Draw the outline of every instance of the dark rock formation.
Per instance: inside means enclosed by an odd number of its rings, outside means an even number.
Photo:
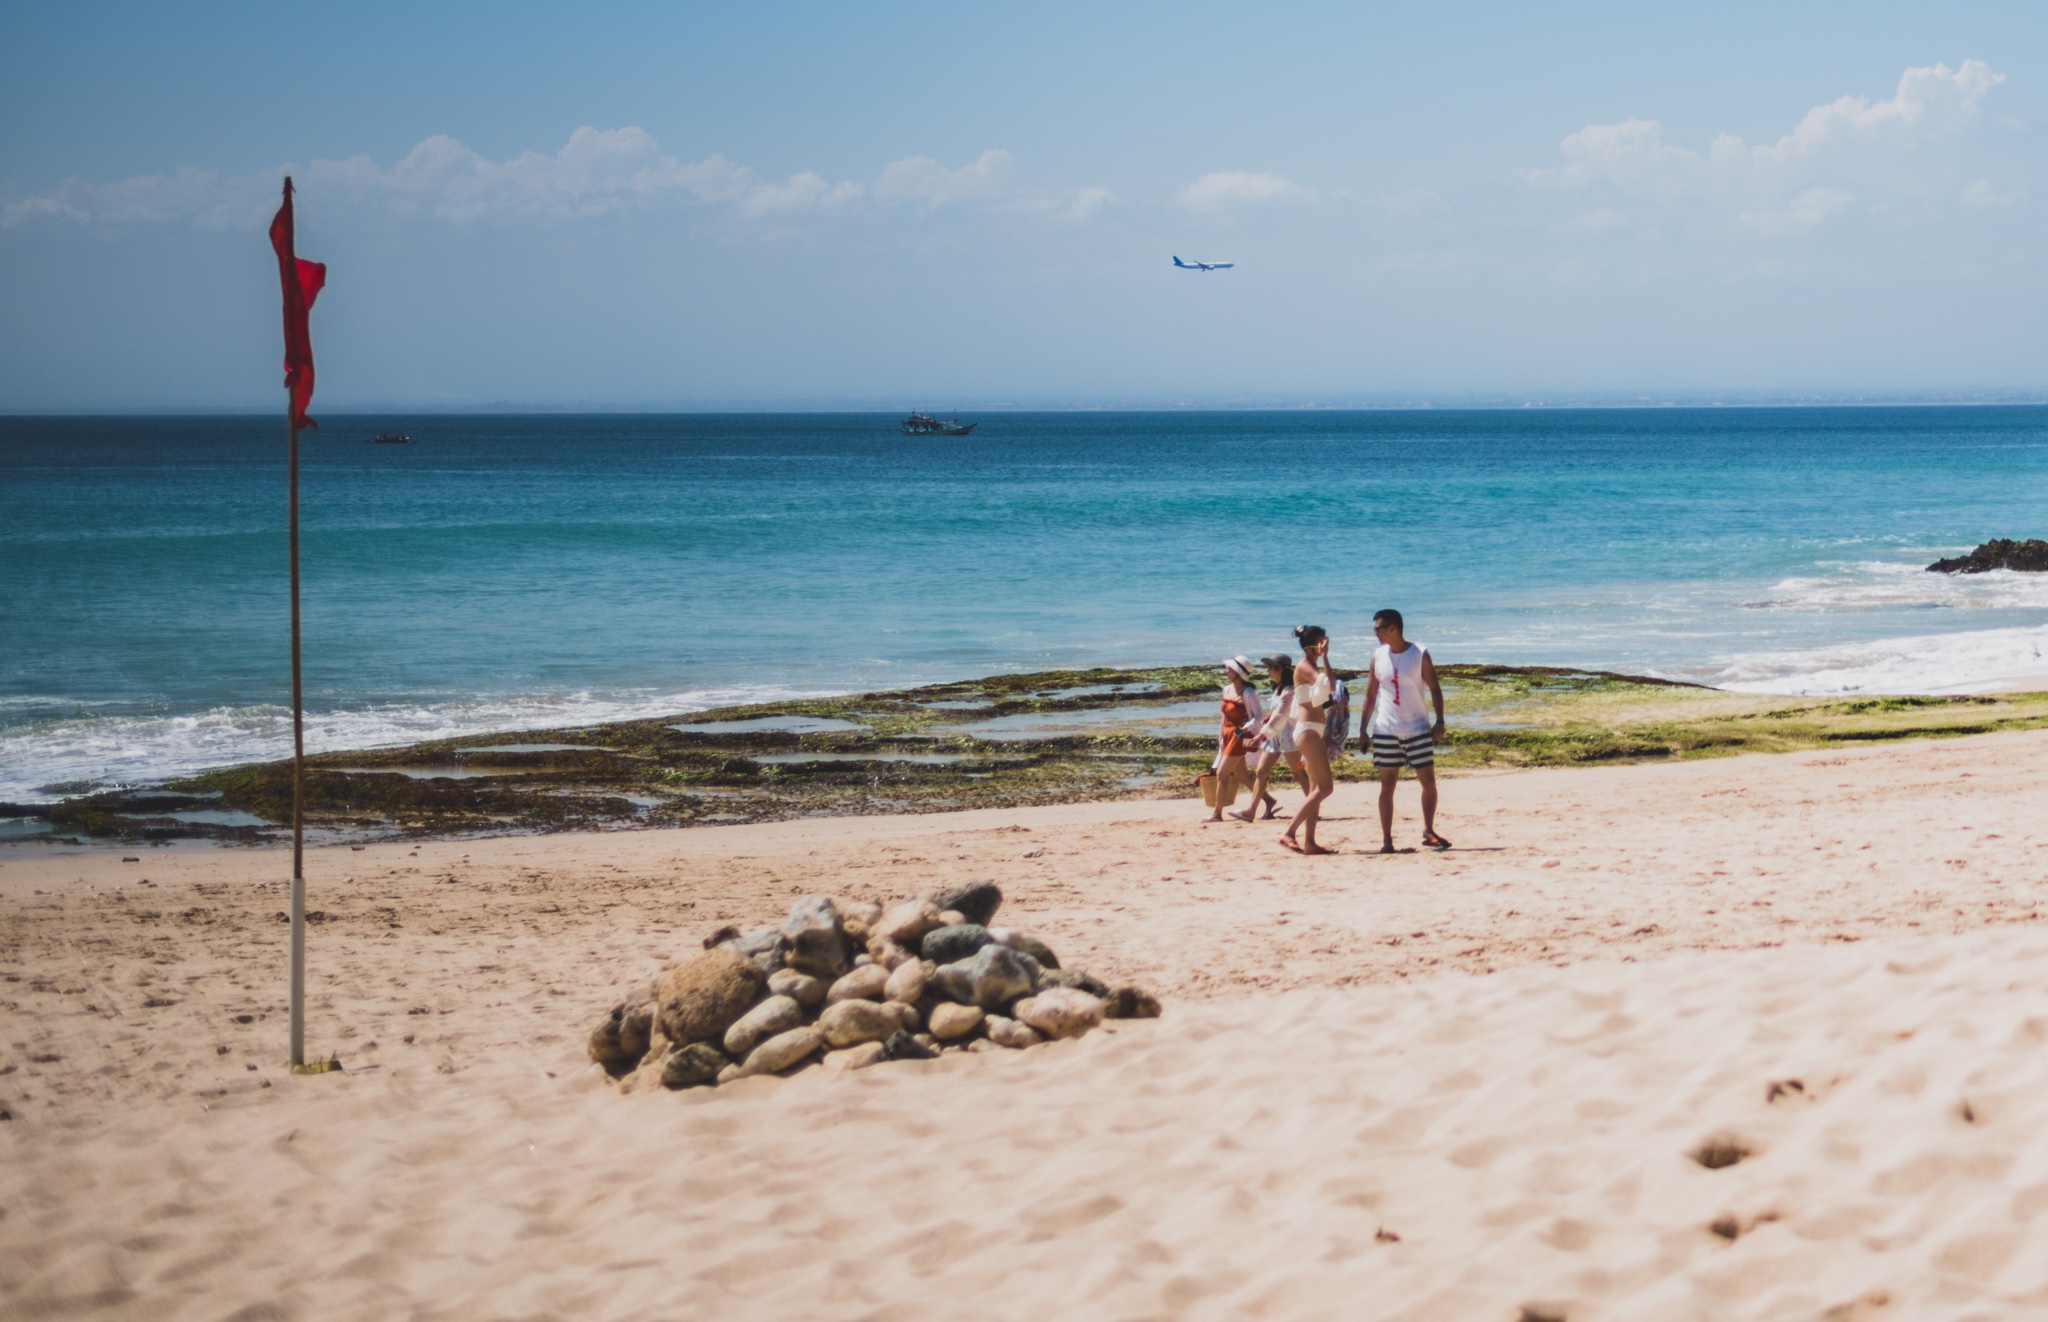
[[[1967,556],[1939,560],[1928,567],[1929,572],[1974,574],[1999,569],[2008,569],[2026,572],[2048,572],[2048,542],[2040,539],[2017,540],[2011,539],[1993,539],[1980,545]]]
[[[941,965],[950,964],[969,957],[994,940],[986,928],[974,923],[966,923],[949,927],[937,928],[926,934],[922,943],[922,958]]]
[[[931,898],[940,910],[951,910],[960,913],[967,923],[985,927],[992,919],[1003,901],[1002,891],[992,882],[981,881],[938,892]]]
[[[785,961],[789,966],[822,978],[835,978],[847,969],[849,957],[837,909],[832,899],[821,895],[800,900],[791,910],[780,930],[789,943]]]

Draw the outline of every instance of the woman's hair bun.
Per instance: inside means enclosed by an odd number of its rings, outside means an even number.
[[[1293,630],[1293,634],[1298,639],[1311,630],[1314,626],[1306,625],[1296,625]]]

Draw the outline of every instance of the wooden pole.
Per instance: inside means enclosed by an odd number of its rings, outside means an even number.
[[[294,743],[292,828],[293,850],[290,896],[290,987],[289,1011],[290,1065],[295,1069],[304,1065],[304,1002],[305,890],[303,874],[303,704],[301,666],[300,609],[298,463],[298,429],[293,418],[288,394],[288,436],[290,627],[291,678]]]

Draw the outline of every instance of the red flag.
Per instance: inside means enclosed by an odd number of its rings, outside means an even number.
[[[326,265],[296,258],[292,182],[288,176],[284,181],[282,205],[268,232],[279,262],[283,307],[285,383],[290,393],[291,426],[317,428],[317,424],[304,413],[314,389],[314,369],[307,315],[325,282]]]

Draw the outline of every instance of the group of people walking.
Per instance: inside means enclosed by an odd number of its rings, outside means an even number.
[[[1254,663],[1242,654],[1225,660],[1218,753],[1212,766],[1217,794],[1210,822],[1222,822],[1235,785],[1250,784],[1250,807],[1228,815],[1246,822],[1277,817],[1278,801],[1267,788],[1274,768],[1285,762],[1306,796],[1278,843],[1303,855],[1333,853],[1315,841],[1321,808],[1334,789],[1331,759],[1344,755],[1350,732],[1349,687],[1331,671],[1327,630],[1318,625],[1302,625],[1293,630],[1302,654],[1281,653]],[[1434,745],[1445,734],[1443,693],[1426,647],[1406,640],[1400,611],[1384,608],[1372,617],[1377,644],[1367,674],[1363,739],[1378,777],[1382,853],[1393,853],[1393,799],[1402,768],[1410,768],[1421,787],[1425,846],[1445,850],[1452,843],[1434,830],[1438,797],[1433,765]],[[1263,700],[1256,685],[1255,668],[1263,668],[1269,687]]]

